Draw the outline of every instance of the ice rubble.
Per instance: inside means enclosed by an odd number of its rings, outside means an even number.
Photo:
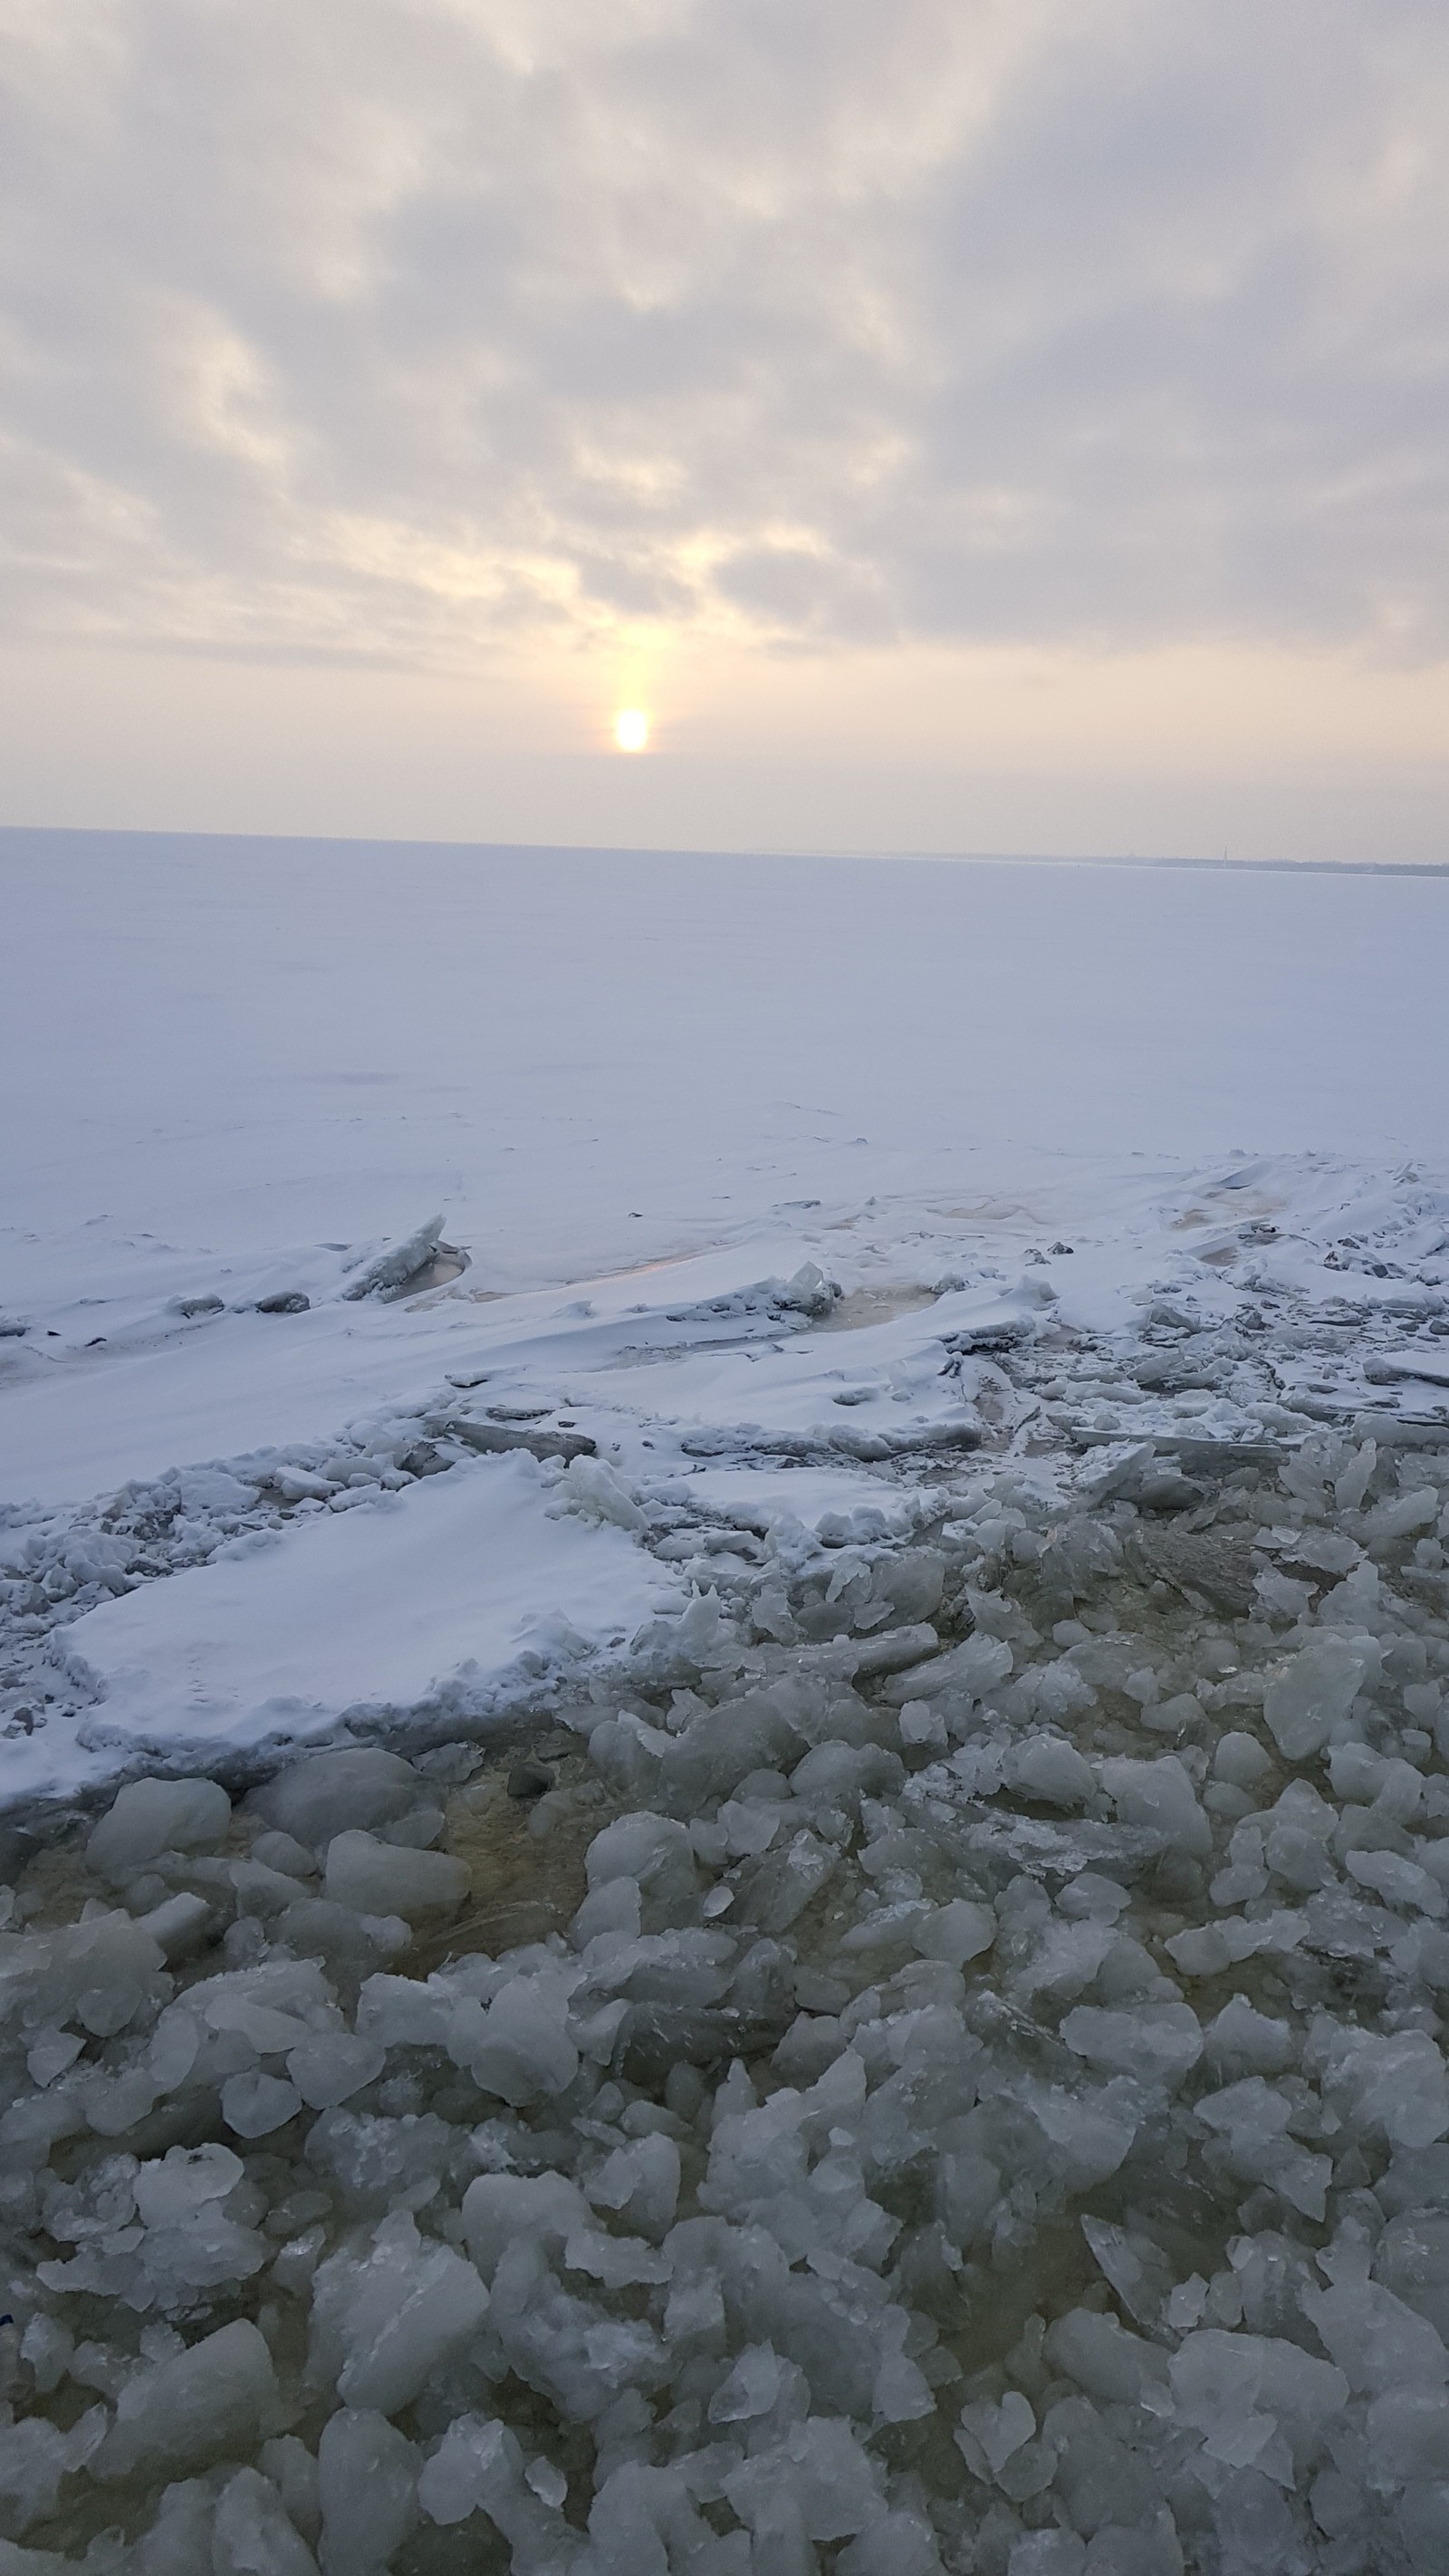
[[[934,1494],[903,1539],[866,1513],[817,1537],[783,1522],[711,1560],[721,1584],[635,1639],[630,1690],[602,1670],[556,1710],[587,1757],[518,1824],[547,1874],[566,1815],[596,1823],[570,1932],[490,1956],[473,1947],[458,1836],[478,1749],[314,1752],[233,1802],[210,1780],[131,1782],[78,1848],[41,1856],[20,1879],[0,1942],[6,2421],[0,2428],[0,2575],[410,2576],[507,2565],[540,2576],[966,2576],[1250,2576],[1265,2568],[1395,2576],[1449,2564],[1449,2074],[1439,2040],[1449,1977],[1449,1447],[1397,1450],[1323,1433],[1280,1469],[1242,1464],[1189,1513],[1154,1525],[1122,1494],[1064,1502],[1011,1463]],[[623,1482],[569,1470],[584,1508],[618,1513]]]

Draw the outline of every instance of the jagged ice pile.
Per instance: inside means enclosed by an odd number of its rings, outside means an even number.
[[[1111,1496],[1066,1505],[1011,1467],[946,1492],[904,1545],[867,1513],[816,1536],[778,1526],[738,1558],[740,1590],[705,1593],[553,1710],[580,1749],[517,1828],[545,1880],[595,1824],[569,1933],[487,1954],[464,1847],[502,1782],[475,1745],[334,1747],[231,1796],[207,1779],[131,1782],[78,1848],[43,1851],[2,1902],[0,2196],[6,2242],[0,2576],[431,2576],[496,2567],[557,2576],[1251,2576],[1265,2570],[1382,2576],[1449,2565],[1449,2082],[1440,2040],[1449,1975],[1449,1449],[1382,1450],[1323,1434],[1276,1472],[1245,1467],[1175,1520]]]

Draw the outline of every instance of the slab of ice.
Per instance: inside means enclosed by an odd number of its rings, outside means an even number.
[[[177,1754],[246,1746],[322,1732],[350,1708],[409,1709],[448,1689],[480,1708],[529,1651],[548,1661],[553,1622],[562,1619],[580,1640],[620,1639],[681,1589],[616,1527],[545,1517],[548,1486],[536,1461],[517,1454],[464,1467],[414,1486],[386,1507],[310,1519],[260,1555],[218,1561],[87,1614],[65,1633],[68,1661],[101,1695],[82,1728],[90,1745]]]

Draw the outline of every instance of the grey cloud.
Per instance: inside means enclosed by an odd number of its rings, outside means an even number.
[[[754,636],[771,649],[907,636],[1126,643],[1201,636],[1358,643],[1417,659],[1449,649],[1449,475],[1443,430],[1449,357],[1449,23],[1418,0],[1222,0],[1200,13],[1145,0],[892,0],[387,0],[0,0],[9,91],[0,164],[0,541],[8,631],[448,664],[533,631],[586,639],[639,619]]]

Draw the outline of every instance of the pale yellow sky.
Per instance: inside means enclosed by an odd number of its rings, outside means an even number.
[[[308,0],[0,1],[0,754],[4,821],[746,847],[1112,850],[1414,860],[1449,857],[1449,18],[1422,0],[1223,0],[1208,14],[1137,0],[784,0],[761,12],[709,0]],[[650,716],[647,751],[615,748],[621,705]]]
[[[1101,853],[1388,863],[1449,861],[1449,667],[1399,672],[1339,655],[1185,646],[1118,656],[934,647],[770,660],[744,652],[653,650],[454,674],[71,647],[0,651],[0,751],[11,821],[107,828],[246,831],[654,847]],[[650,748],[631,758],[614,747],[613,718],[626,705],[649,713]]]

